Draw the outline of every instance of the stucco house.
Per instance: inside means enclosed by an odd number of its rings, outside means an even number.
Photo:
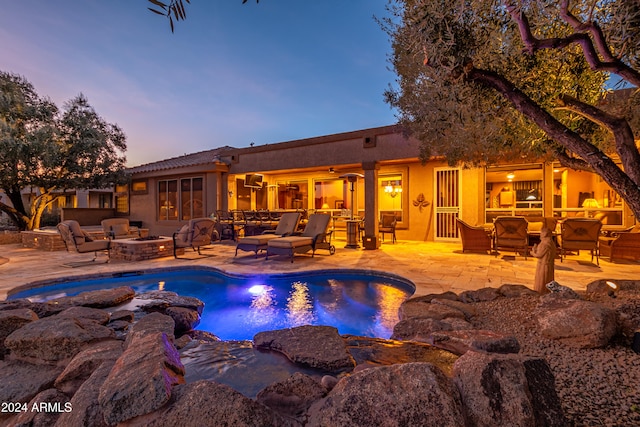
[[[353,215],[363,218],[367,247],[374,248],[380,245],[377,229],[381,213],[393,213],[397,219],[397,237],[401,240],[433,241],[459,239],[455,218],[459,217],[470,224],[483,225],[502,215],[516,215],[536,219],[543,217],[596,216],[602,220],[605,228],[618,228],[633,225],[635,219],[620,197],[595,174],[575,171],[550,163],[525,163],[466,169],[448,166],[443,158],[434,157],[424,164],[419,159],[419,141],[405,136],[398,126],[394,125],[244,148],[222,147],[129,168],[131,184],[116,190],[118,211],[132,220],[141,221],[151,234],[169,235],[192,217],[215,216],[216,211],[245,210],[289,210],[326,211],[333,214],[335,227],[340,230],[340,219]],[[350,184],[343,174],[360,174],[351,191]]]

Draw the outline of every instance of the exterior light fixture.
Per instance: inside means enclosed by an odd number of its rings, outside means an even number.
[[[606,281],[605,283],[609,288],[609,290],[608,295],[613,298],[615,298],[617,297],[617,293],[619,289],[619,286],[615,283],[611,281]]]
[[[328,171],[331,175],[332,174],[335,173],[335,169],[332,167],[330,167]]]
[[[515,176],[514,172],[508,172],[506,176],[509,181],[513,180],[515,177]]]

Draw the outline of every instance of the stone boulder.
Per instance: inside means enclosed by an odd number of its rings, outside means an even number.
[[[180,296],[174,292],[166,291],[149,291],[136,295],[136,301],[139,308],[146,312],[160,312],[164,313],[168,307],[181,307],[197,311],[200,316],[204,308],[204,302],[194,297],[184,296]]]
[[[502,426],[555,426],[562,427],[568,425],[563,413],[560,401],[555,388],[554,377],[545,359],[515,355],[490,354],[470,351],[459,358],[454,365],[454,381],[460,391],[466,419],[466,425],[493,427]]]
[[[122,341],[110,340],[97,343],[78,353],[70,362],[56,380],[55,387],[68,395],[73,395],[86,379],[88,379],[95,370],[106,361],[110,361],[114,362],[120,357],[123,352],[123,345]]]
[[[201,380],[190,384],[175,386],[172,398],[168,405],[155,413],[135,420],[140,426],[151,427],[178,426],[195,425],[202,427],[218,427],[222,426],[245,427],[275,427],[300,426],[297,422],[282,417],[267,407],[242,395],[228,386],[205,380]]]
[[[419,426],[424,427],[433,426],[442,427],[446,426],[457,427],[465,425],[459,393],[449,378],[436,367],[428,363],[409,363],[366,369],[341,379],[329,394],[323,399],[313,404],[309,411],[308,426]]]
[[[105,427],[108,425],[104,419],[102,407],[98,401],[99,397],[100,388],[110,373],[116,361],[107,360],[102,363],[78,389],[70,400],[73,410],[60,415],[54,427],[82,426]]]
[[[470,350],[474,350],[495,353],[517,353],[521,350],[518,340],[513,336],[505,335],[487,330],[479,330],[471,329],[469,330],[441,331],[433,332],[428,343],[440,348],[447,350],[457,355],[462,355]]]
[[[12,309],[0,311],[0,359],[3,359],[5,351],[4,340],[12,333],[28,323],[38,320],[37,314],[33,311],[27,308],[15,308],[17,309]]]
[[[102,325],[106,325],[109,321],[110,317],[109,313],[103,310],[94,308],[79,306],[75,306],[64,310],[57,315],[57,317],[81,318],[93,320]]]
[[[104,308],[113,307],[130,300],[136,295],[132,287],[125,286],[113,289],[99,290],[83,292],[75,296],[70,296],[53,299],[43,303],[33,304],[38,307],[33,309],[38,313],[40,317],[44,317],[58,313],[70,307],[79,306],[98,308]]]
[[[70,402],[68,396],[56,389],[48,389],[35,396],[27,405],[28,410],[11,420],[11,425],[17,427],[50,427],[54,425],[61,414],[73,411],[73,407]]]
[[[471,290],[462,292],[459,296],[459,300],[466,303],[479,302],[485,302],[492,301],[500,297],[498,289],[490,287],[487,287],[476,290]]]
[[[509,298],[516,298],[529,296],[534,297],[538,297],[539,295],[537,292],[523,285],[511,284],[504,284],[498,288],[498,293],[503,296]]]
[[[306,366],[333,372],[354,368],[355,363],[348,351],[344,342],[336,328],[328,326],[311,326],[307,325],[288,329],[262,332],[255,335],[253,339],[254,345],[259,349],[267,349],[281,352],[293,362]]]
[[[34,304],[29,300],[25,298],[20,299],[0,301],[0,312],[7,310],[22,309],[32,309]]]
[[[429,363],[437,367],[446,374],[450,374],[452,370],[453,364],[458,357],[450,352],[431,345],[417,342],[408,342],[347,335],[344,337],[349,351],[357,364],[356,370],[364,368],[406,363],[421,362]]]
[[[135,337],[140,337],[151,334],[154,334],[158,332],[166,334],[168,338],[172,341],[174,340],[175,321],[169,316],[156,312],[144,316],[131,327],[125,341],[125,345],[128,346]]]
[[[566,344],[581,348],[598,348],[606,346],[617,332],[618,327],[617,322],[616,312],[598,303],[581,300],[559,298],[561,299],[547,299],[540,303],[534,312],[542,335],[548,338],[558,340]]]
[[[465,320],[458,318],[450,318],[439,320],[428,318],[421,318],[419,317],[402,320],[395,325],[391,339],[398,340],[406,340],[428,342],[431,338],[432,333],[438,331],[460,330],[473,329],[473,325]]]
[[[55,366],[43,365],[36,365],[19,361],[10,361],[5,363],[0,364],[0,378],[3,380],[0,383],[0,402],[20,402],[25,403],[29,401],[40,392],[49,388],[53,385],[56,378],[61,372],[63,368]],[[0,412],[0,420],[7,417],[12,414]]]
[[[184,367],[180,361],[180,356],[165,333],[157,332],[151,334],[135,336],[124,352],[119,358],[100,389],[98,400],[102,408],[105,420],[108,424],[113,425],[156,410],[168,402],[171,395],[171,387],[178,384],[184,383]]]
[[[448,291],[443,293],[437,294],[429,294],[420,296],[412,297],[405,302],[421,302],[430,303],[434,299],[447,299],[455,301],[459,301],[457,294],[451,291]]]
[[[399,319],[402,320],[419,317],[439,320],[447,318],[454,318],[465,319],[465,314],[456,308],[441,304],[434,304],[421,301],[409,300],[401,304],[398,311]]]
[[[257,402],[269,407],[278,413],[290,417],[300,419],[308,408],[316,401],[324,397],[328,390],[319,382],[310,376],[300,373],[296,373],[285,380],[271,384],[259,392],[256,397]]]
[[[92,320],[81,318],[74,318],[54,316],[28,323],[8,336],[5,340],[5,345],[11,352],[11,357],[26,360],[38,360],[48,362],[56,362],[69,359],[91,344],[103,340],[114,338],[114,331]]]
[[[179,336],[184,334],[189,331],[193,330],[200,322],[200,316],[197,310],[181,307],[169,307],[165,309],[165,314],[171,317],[175,323],[175,328],[174,335]]]
[[[456,309],[464,313],[466,320],[471,319],[476,314],[476,310],[474,306],[469,304],[454,300],[448,299],[435,298],[430,302],[433,304],[437,304],[444,305],[448,307]]]
[[[129,310],[118,310],[111,313],[110,320],[112,322],[116,321],[133,322],[135,318],[135,314],[133,311]]]

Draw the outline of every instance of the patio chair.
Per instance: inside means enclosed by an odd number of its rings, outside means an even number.
[[[591,263],[595,255],[598,266],[599,264],[599,237],[602,224],[600,220],[591,218],[568,218],[561,222],[561,234],[559,239],[560,247],[560,258],[562,263],[568,251],[590,250],[591,254]]]
[[[611,233],[609,236],[601,236],[599,239],[599,250],[601,256],[609,257],[609,259],[612,263],[615,259],[626,259],[635,261],[640,260],[640,224],[624,231],[616,232]]]
[[[396,231],[395,233],[397,221],[395,214],[382,214],[380,223],[378,231],[382,234],[382,242],[384,239],[385,233],[390,233],[392,236],[392,243],[396,243]]]
[[[208,218],[199,218],[197,219],[192,219],[179,230],[173,234],[173,250],[174,258],[178,259],[177,252],[177,248],[191,248],[202,256],[212,256],[201,253],[201,247],[211,245],[212,237],[215,231],[215,225],[214,221]]]
[[[494,224],[494,250],[498,256],[498,249],[505,249],[523,253],[526,261],[528,253],[528,222],[524,217],[510,216],[500,216],[495,219]]]
[[[95,240],[85,232],[81,228],[78,222],[74,220],[65,220],[57,225],[57,229],[63,241],[68,252],[88,253],[93,252],[95,257],[89,261],[76,262],[63,264],[68,267],[77,267],[94,263],[98,256],[98,252],[106,252],[107,256],[106,264],[110,259],[110,240]]]
[[[289,236],[269,240],[267,244],[267,249],[266,260],[271,254],[289,255],[293,264],[294,253],[305,253],[312,250],[312,257],[314,256],[317,249],[328,249],[332,256],[335,252],[335,247],[331,244],[330,235],[327,231],[331,217],[329,214],[311,214],[303,232],[297,236]]]
[[[254,251],[257,259],[258,252],[261,251],[267,250],[267,244],[272,239],[292,235],[297,229],[302,214],[296,212],[283,213],[275,230],[267,230],[262,233],[263,234],[240,238],[236,246],[235,256],[237,256],[238,250],[249,251]]]
[[[471,226],[460,219],[456,218],[457,223],[462,243],[462,252],[469,251],[487,251],[491,252],[492,248],[492,241],[490,233],[482,227]]]
[[[106,237],[110,239],[119,239],[140,237],[140,232],[138,227],[131,227],[128,218],[109,218],[101,221],[101,225]]]

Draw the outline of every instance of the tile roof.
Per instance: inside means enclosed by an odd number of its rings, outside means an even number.
[[[230,150],[235,150],[235,148],[227,146],[214,149],[203,151],[172,158],[128,168],[126,172],[133,173],[137,173],[152,172],[177,168],[193,166],[211,163],[215,163],[220,162],[222,153],[228,152]]]

